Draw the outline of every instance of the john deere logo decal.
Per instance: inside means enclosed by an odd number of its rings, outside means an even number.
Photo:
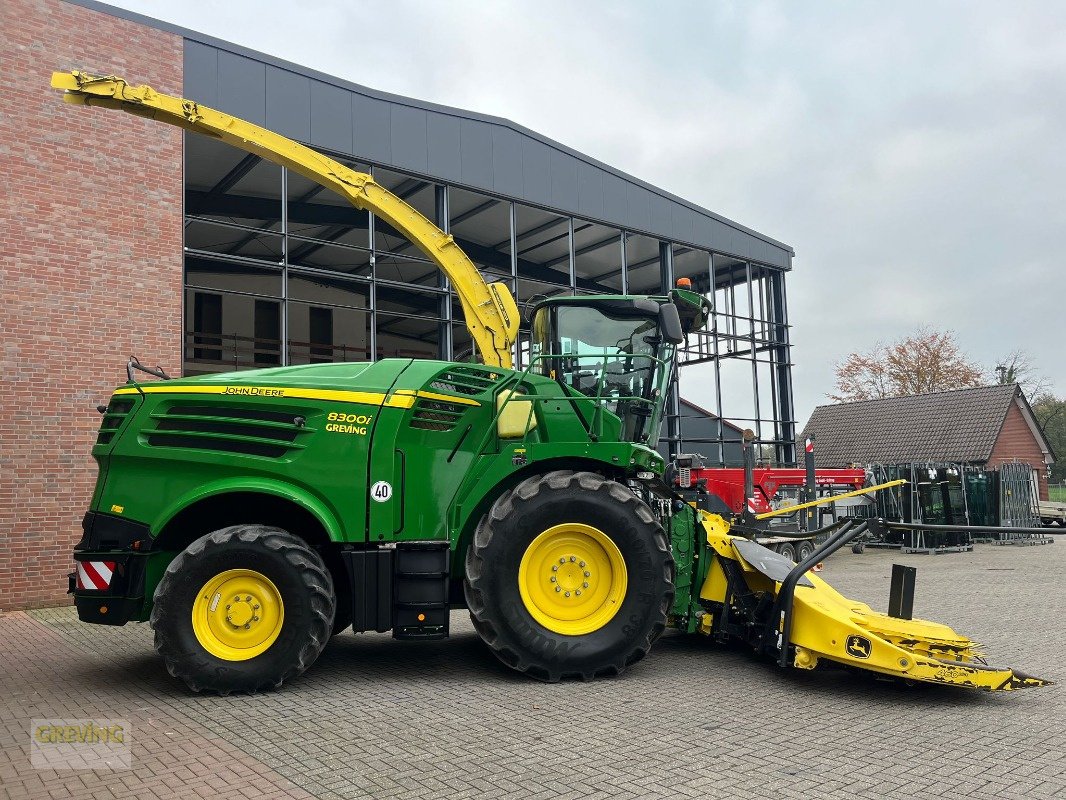
[[[872,643],[868,638],[858,635],[851,635],[847,638],[845,648],[847,653],[855,658],[868,659],[872,651]]]

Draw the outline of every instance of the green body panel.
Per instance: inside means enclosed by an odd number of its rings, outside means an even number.
[[[183,510],[204,499],[241,491],[282,497],[311,512],[334,543],[448,540],[460,559],[461,547],[489,505],[505,489],[529,475],[559,467],[597,469],[620,475],[662,471],[661,456],[644,444],[617,441],[620,421],[596,402],[547,377],[479,365],[393,358],[370,364],[315,365],[215,375],[144,384],[144,393],[122,386],[111,402],[130,405],[111,435],[93,449],[101,470],[91,509],[147,524],[155,537]],[[500,439],[496,425],[499,393],[520,386],[521,399],[532,401],[534,427],[518,438]],[[158,577],[175,553],[158,553],[151,559],[145,594],[150,598]],[[261,447],[265,439],[280,452],[272,455],[226,451],[218,447]],[[381,503],[370,499],[370,487],[381,480],[392,487],[391,497]],[[292,438],[279,447],[269,436],[281,434]],[[243,421],[235,415],[266,417]]]
[[[365,541],[367,496],[364,490],[370,442],[382,409],[379,404],[242,394],[238,392],[285,387],[312,393],[350,390],[385,396],[412,361],[399,359],[371,363],[270,369],[184,379],[144,385],[146,393],[114,397],[136,401],[115,438],[93,448],[101,470],[92,510],[112,512],[117,505],[124,517],[148,524],[153,534],[158,534],[178,512],[200,499],[227,492],[254,491],[285,497],[312,512],[335,541]],[[184,409],[196,412],[192,427],[202,428],[229,418],[235,409],[248,414],[261,410],[278,417],[303,418],[306,425],[296,430],[292,446],[279,458],[213,449],[217,440],[197,431],[184,431],[183,447],[169,446],[180,434],[153,434],[161,425],[174,424]],[[327,433],[330,412],[369,419],[364,433]],[[256,437],[237,432],[226,441],[254,445]],[[233,393],[202,393],[208,387]],[[283,422],[258,421],[283,427]],[[187,446],[202,441],[204,448]]]

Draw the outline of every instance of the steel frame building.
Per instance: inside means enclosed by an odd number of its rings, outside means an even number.
[[[90,2],[80,3],[184,36],[184,96],[272,129],[369,173],[451,233],[485,275],[508,281],[521,307],[557,293],[661,293],[685,276],[715,304],[712,324],[683,348],[680,386],[673,389],[664,450],[701,451],[711,464],[728,461],[723,425],[716,436],[686,440],[678,393],[737,425],[754,428],[763,459],[793,463],[795,434],[785,273],[790,270],[793,249],[507,120],[380,92],[190,31]],[[184,367],[186,374],[321,361],[370,359],[392,355],[454,359],[471,352],[459,306],[442,275],[393,229],[300,176],[214,141],[185,135],[185,300]]]

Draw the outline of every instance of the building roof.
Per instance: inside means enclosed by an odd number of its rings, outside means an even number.
[[[901,463],[931,461],[935,462],[980,463],[989,459],[1010,407],[1017,404],[1044,452],[1050,456],[1050,447],[1035,421],[1028,403],[1017,385],[997,385],[875,400],[817,406],[803,430],[800,440],[811,434],[816,436],[815,455],[818,464],[828,467],[843,466],[850,463]]]
[[[600,222],[728,255],[790,270],[793,248],[614,168],[510,120],[382,92],[175,25],[91,0],[66,0],[77,5],[184,37],[184,92],[187,97],[318,148]],[[136,83],[144,77],[129,75],[128,79]]]
[[[693,402],[682,397],[678,399],[680,405],[693,413],[686,415],[684,409],[681,412],[682,417],[687,416],[702,417],[721,422],[724,427],[733,430],[738,436],[743,434],[743,428],[726,419],[718,417],[715,413]]]

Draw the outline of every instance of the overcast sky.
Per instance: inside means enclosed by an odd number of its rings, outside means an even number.
[[[1066,395],[1066,274],[1060,249],[1066,223],[1066,2],[761,3],[577,2],[290,2],[117,0],[119,5],[381,90],[506,117],[794,247],[797,253],[789,280],[797,415],[800,425],[833,387],[833,364],[849,352],[901,336],[926,323],[955,331],[965,353],[988,368],[1012,348],[1027,349],[1059,395]],[[703,382],[683,372],[683,392],[699,403]]]

